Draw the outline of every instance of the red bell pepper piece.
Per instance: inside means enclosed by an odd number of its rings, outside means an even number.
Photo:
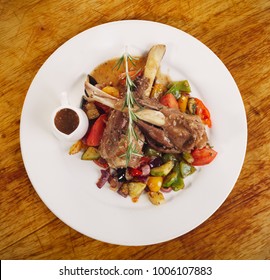
[[[94,102],[97,107],[101,109],[107,114],[108,114],[111,109],[111,108],[106,105],[103,104],[99,102],[96,101]]]
[[[86,144],[89,146],[99,146],[100,144],[101,139],[103,135],[104,130],[106,126],[105,120],[106,122],[107,118],[107,114],[103,114],[98,117],[98,118],[90,129],[90,130],[87,136],[86,137]]]
[[[136,168],[129,168],[129,172],[132,177],[141,176],[142,175],[142,171],[140,169]]]
[[[109,167],[108,163],[107,162],[104,158],[101,157],[96,160],[93,160],[95,164],[96,164],[100,167],[105,169]]]
[[[212,125],[212,123],[210,113],[206,106],[204,104],[200,99],[196,98],[195,97],[196,105],[196,114],[201,117],[202,122],[210,128]]]
[[[132,70],[128,72],[128,74],[130,77],[133,82],[136,78],[141,76],[143,72],[141,71],[143,70]],[[126,73],[124,72],[120,74],[119,77],[119,83],[124,86],[125,84],[126,86]]]
[[[191,153],[192,156],[194,160],[192,163],[193,166],[199,166],[208,164],[213,161],[217,154],[217,152],[211,148],[207,146],[201,149],[194,149]]]
[[[167,107],[172,108],[178,109],[179,108],[178,103],[175,97],[172,93],[168,93],[164,95],[159,99],[160,103]]]

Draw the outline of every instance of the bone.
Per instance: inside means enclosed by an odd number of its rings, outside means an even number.
[[[111,108],[121,111],[126,112],[128,108],[123,108],[123,100],[110,95],[104,92],[98,88],[92,85],[87,81],[85,83],[85,88],[88,95],[84,98],[89,102],[96,101],[108,106]],[[139,119],[157,126],[163,126],[165,123],[165,116],[159,111],[154,110],[146,108],[141,108],[137,106],[134,106],[133,112],[134,112],[138,119]]]
[[[165,118],[164,114],[159,111],[154,110],[145,108],[139,111],[135,112],[135,114],[137,117],[137,118],[154,125],[158,126],[162,127],[161,126],[165,125]]]
[[[149,52],[148,55],[144,71],[144,78],[148,79],[149,83],[148,82],[148,86],[144,92],[144,95],[148,97],[149,97],[151,92],[154,81],[160,66],[160,63],[164,55],[166,50],[166,46],[164,45],[156,45],[152,47]]]
[[[85,89],[88,95],[88,96],[85,97],[86,100],[90,102],[92,101],[96,101],[108,106],[114,109],[116,108],[116,104],[119,99],[106,93],[98,88],[94,86],[87,81],[85,81]]]

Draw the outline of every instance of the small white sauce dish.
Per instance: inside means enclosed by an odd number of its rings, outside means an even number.
[[[87,116],[85,112],[81,109],[76,107],[69,104],[66,92],[61,92],[61,105],[54,110],[51,116],[51,124],[53,133],[58,140],[68,142],[74,142],[82,138],[86,133],[88,129],[89,125],[89,121]]]

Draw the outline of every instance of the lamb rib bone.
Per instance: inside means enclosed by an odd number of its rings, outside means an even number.
[[[154,45],[150,50],[148,54],[143,77],[147,79],[148,79],[149,82],[147,87],[144,92],[145,96],[149,97],[152,89],[153,84],[160,66],[160,63],[164,55],[166,50],[166,46],[165,45],[157,44],[159,45]]]
[[[115,97],[108,94],[96,87],[92,85],[87,81],[85,83],[85,88],[88,95],[89,96],[84,98],[89,102],[94,101],[96,101],[108,106],[112,108],[123,112],[127,111],[127,108],[123,108],[123,100]],[[165,118],[164,114],[159,111],[158,111],[151,109],[145,108],[141,108],[137,106],[134,106],[134,112],[138,119],[160,127],[164,125],[165,123]]]

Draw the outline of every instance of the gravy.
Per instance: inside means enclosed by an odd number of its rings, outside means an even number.
[[[99,84],[106,84],[111,83],[111,85],[117,87],[119,82],[119,75],[125,71],[125,69],[123,63],[119,69],[118,70],[115,66],[119,58],[116,58],[109,60],[97,66],[90,74],[92,76],[96,79]],[[138,71],[141,69],[143,70],[145,66],[147,57],[145,56],[141,56],[143,57],[134,57],[136,58],[134,61],[135,66],[131,63],[129,61],[129,71],[133,71],[134,70]]]
[[[54,123],[57,129],[61,132],[68,135],[75,131],[79,124],[79,117],[76,112],[71,109],[67,108],[64,108],[57,112],[57,113],[54,119]]]

